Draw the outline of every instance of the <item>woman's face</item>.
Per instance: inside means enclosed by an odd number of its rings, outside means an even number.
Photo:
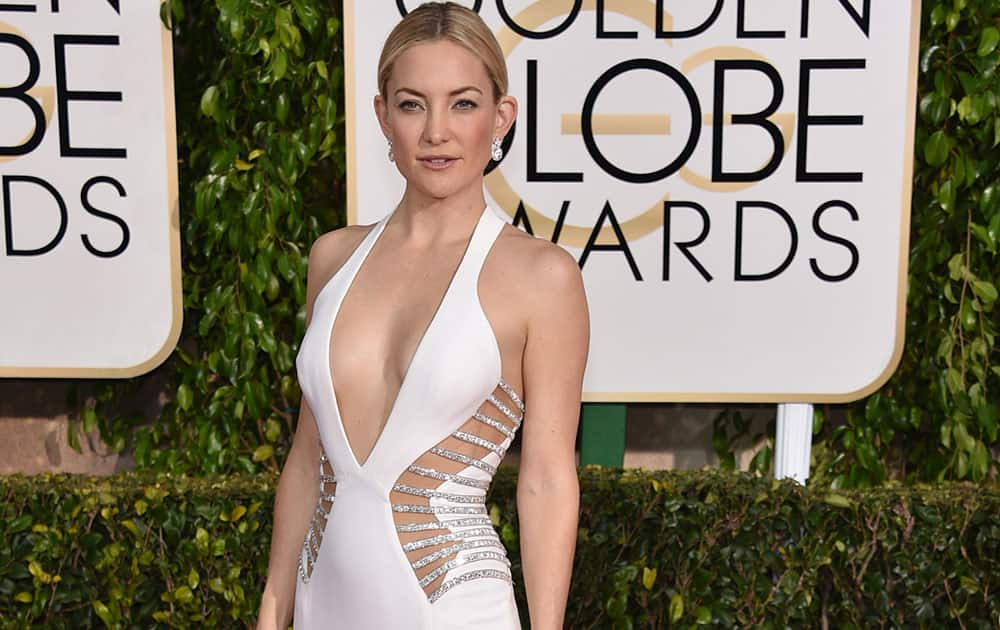
[[[505,136],[516,115],[516,101],[507,95],[496,102],[484,64],[479,58],[462,46],[446,40],[415,44],[396,59],[384,94],[375,96],[375,108],[383,131],[392,144],[396,165],[410,187],[423,194],[436,199],[442,199],[474,186],[480,188],[483,171],[489,159],[493,138]]]

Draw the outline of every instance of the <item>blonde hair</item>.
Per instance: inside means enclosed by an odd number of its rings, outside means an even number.
[[[483,63],[492,86],[496,101],[508,91],[508,75],[504,54],[492,32],[477,13],[461,5],[449,2],[428,2],[413,10],[397,24],[386,39],[379,59],[377,78],[380,93],[385,94],[394,63],[406,50],[418,44],[442,40],[450,41],[462,46],[478,57]]]

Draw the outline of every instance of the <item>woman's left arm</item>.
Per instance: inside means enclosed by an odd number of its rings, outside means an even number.
[[[517,494],[521,556],[531,625],[534,630],[562,630],[577,536],[579,492],[575,453],[575,443],[579,418],[583,375],[589,347],[589,316],[581,272],[573,257],[561,248],[547,244],[532,266],[533,283],[523,362],[525,405]]]

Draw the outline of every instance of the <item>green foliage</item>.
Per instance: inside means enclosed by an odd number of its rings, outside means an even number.
[[[944,484],[932,487],[887,487],[839,492],[720,471],[655,472],[587,467],[581,469],[581,512],[566,626],[576,629],[692,627],[696,625],[755,627],[992,627],[1000,613],[1000,523],[1000,491],[966,484]],[[58,628],[117,627],[234,627],[252,624],[264,579],[276,478],[269,474],[204,479],[148,474],[93,478],[67,475],[0,478],[0,628],[35,626]],[[511,558],[519,607],[527,624],[516,515],[515,473],[501,467],[486,502]]]
[[[300,396],[292,365],[304,330],[306,265],[310,243],[323,231],[342,223],[344,159],[342,92],[343,65],[338,2],[330,0],[173,2],[161,13],[173,25],[180,166],[184,325],[180,346],[162,368],[171,400],[155,423],[143,427],[141,414],[121,414],[117,403],[138,383],[106,383],[80,414],[82,429],[98,428],[104,441],[121,451],[132,438],[138,467],[165,471],[214,473],[274,469],[286,450]]]

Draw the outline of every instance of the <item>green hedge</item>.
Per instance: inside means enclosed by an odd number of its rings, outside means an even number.
[[[930,488],[888,487],[835,494],[743,474],[719,472],[654,472],[587,467],[581,470],[581,522],[566,626],[576,629],[690,627],[695,625],[862,628],[877,626],[991,628],[1000,622],[1000,492],[995,488],[953,483]],[[102,479],[70,476],[0,477],[0,626],[91,627],[231,627],[252,623],[265,573],[275,478],[267,475],[211,479],[126,474]],[[514,472],[502,468],[490,493],[491,513],[511,554],[520,607],[526,612],[517,541]]]

